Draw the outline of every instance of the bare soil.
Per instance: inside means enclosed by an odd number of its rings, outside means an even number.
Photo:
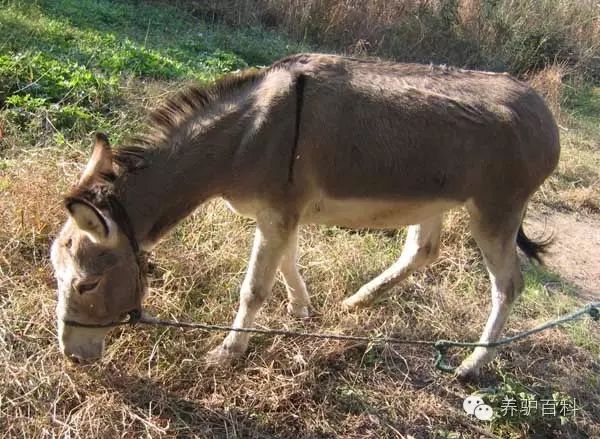
[[[525,230],[531,238],[552,235],[553,241],[544,259],[545,264],[563,279],[572,285],[580,297],[591,300],[600,300],[600,216],[583,212],[565,212],[548,209],[536,210],[530,209],[525,221]]]

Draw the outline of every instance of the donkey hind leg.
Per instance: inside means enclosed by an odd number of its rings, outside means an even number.
[[[287,247],[284,252],[279,265],[279,269],[283,276],[286,287],[288,299],[287,311],[291,315],[298,318],[307,318],[309,315],[310,300],[305,283],[299,272],[297,264],[297,247],[298,236],[297,228],[292,231]]]
[[[373,301],[393,285],[403,280],[416,270],[436,260],[438,256],[443,216],[439,215],[431,218],[418,225],[413,225],[408,228],[406,240],[400,258],[391,266],[378,276],[363,286],[353,295],[344,300],[343,306],[348,309],[366,305]]]
[[[472,234],[482,252],[488,271],[491,283],[492,308],[480,339],[481,344],[497,341],[508,318],[512,305],[523,289],[524,284],[516,249],[516,237],[521,221],[521,210],[510,213],[508,217],[503,213],[504,218],[500,222],[487,220],[472,213],[470,222]],[[465,359],[456,371],[457,375],[461,378],[474,378],[478,376],[482,366],[489,362],[495,354],[494,348],[477,347],[470,356]]]
[[[270,210],[258,215],[256,229],[253,246],[247,272],[241,287],[239,308],[232,327],[243,328],[252,327],[257,313],[265,301],[270,295],[274,282],[277,268],[288,244],[290,237],[297,225],[277,212]],[[223,364],[235,359],[240,356],[246,351],[250,334],[231,331],[220,346],[208,353],[207,362],[211,364]]]

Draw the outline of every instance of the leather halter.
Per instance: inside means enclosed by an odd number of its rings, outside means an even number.
[[[107,195],[109,208],[113,217],[118,223],[119,227],[127,237],[134,255],[138,269],[138,276],[135,294],[137,298],[141,297],[143,290],[143,279],[148,271],[147,253],[141,250],[138,242],[136,238],[130,218],[122,204],[113,194]],[[126,313],[128,317],[126,320],[110,322],[103,324],[89,324],[67,319],[62,320],[65,326],[85,328],[107,328],[125,325],[129,325],[137,323],[142,318],[142,313],[141,309],[135,308]]]

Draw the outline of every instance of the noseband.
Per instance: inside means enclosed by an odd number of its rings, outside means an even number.
[[[128,316],[126,320],[115,322],[111,322],[104,324],[86,324],[82,323],[72,320],[62,320],[65,326],[85,328],[108,328],[126,325],[132,325],[137,323],[141,318],[142,314],[139,309],[135,309],[128,312],[127,315]]]
[[[136,238],[130,218],[120,201],[111,193],[106,196],[109,210],[113,219],[127,237],[134,255],[138,270],[138,275],[135,294],[141,305],[141,297],[144,287],[144,278],[148,271],[148,257],[147,252],[142,251]],[[128,319],[102,324],[89,324],[78,322],[73,320],[63,319],[64,326],[86,328],[107,328],[125,325],[132,325],[136,323],[141,319],[142,315],[141,309],[135,308],[126,313]]]

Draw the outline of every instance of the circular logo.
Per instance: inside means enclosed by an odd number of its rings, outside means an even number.
[[[494,414],[493,410],[491,406],[485,404],[481,396],[476,394],[468,396],[463,403],[463,408],[466,413],[473,415],[478,419],[482,421],[487,421],[491,420]]]
[[[484,402],[480,395],[471,395],[464,400],[463,404],[463,408],[465,412],[471,415],[474,415],[475,408],[480,405],[484,404]]]
[[[489,421],[493,416],[493,410],[490,406],[485,404],[481,404],[476,407],[474,412],[474,416],[478,419],[484,421]]]

